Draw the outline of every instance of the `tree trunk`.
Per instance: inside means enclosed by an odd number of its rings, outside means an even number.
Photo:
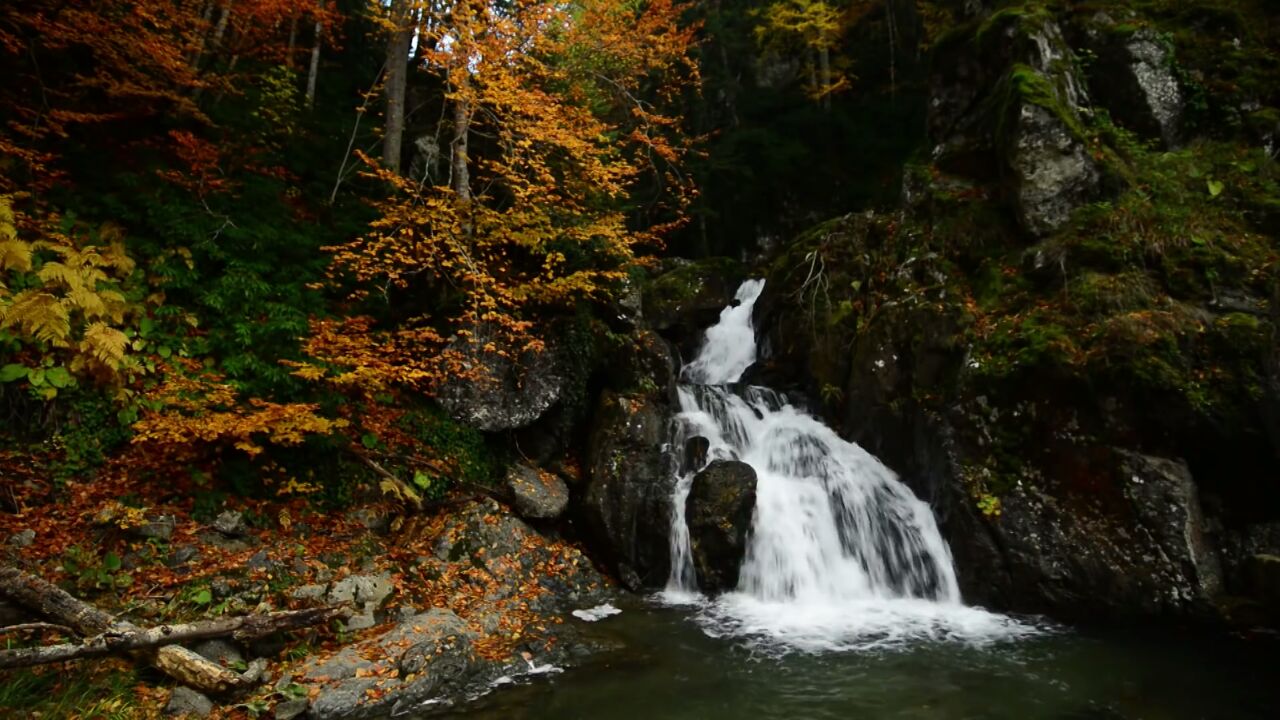
[[[276,633],[324,623],[336,618],[350,617],[350,610],[342,607],[323,607],[219,619],[186,624],[164,625],[146,629],[123,628],[118,625],[107,631],[78,643],[68,643],[50,646],[0,650],[0,669],[32,666],[81,658],[118,654],[187,642],[231,636],[240,641],[255,639]]]
[[[94,636],[109,630],[123,632],[137,629],[128,623],[117,623],[110,614],[80,601],[50,583],[10,567],[2,567],[0,571],[0,595],[56,622],[70,627],[85,636]],[[145,653],[143,657],[153,663],[158,669],[184,684],[206,693],[221,694],[245,687],[245,682],[238,674],[209,661],[191,651],[176,645],[161,647],[155,654]]]
[[[292,69],[294,66],[294,57],[296,45],[298,25],[298,18],[296,17],[291,20],[289,32],[286,59],[286,65]]]
[[[412,13],[408,10],[409,0],[396,0],[392,7],[392,15],[395,27],[389,39],[387,48],[386,111],[382,158],[383,166],[396,172],[400,172],[405,115],[405,102],[409,64],[409,49],[413,35]]]
[[[470,100],[466,95],[466,83],[464,79],[463,92],[454,102],[454,136],[451,142],[451,173],[452,187],[460,200],[467,201],[471,199],[468,155],[469,133],[472,109]],[[462,70],[464,77],[467,70]]]
[[[314,41],[311,54],[305,98],[306,106],[311,109],[314,105],[322,38],[323,25],[318,14],[314,28]]]
[[[831,100],[830,96],[832,89],[832,82],[829,49],[824,46],[818,49],[818,56],[823,108],[829,111],[831,104]]]

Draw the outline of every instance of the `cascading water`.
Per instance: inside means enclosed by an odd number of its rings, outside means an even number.
[[[690,438],[701,436],[710,441],[706,460],[735,459],[751,464],[758,476],[756,512],[737,590],[706,606],[703,616],[709,630],[771,638],[805,650],[842,649],[883,645],[920,637],[983,640],[1031,631],[1007,618],[962,605],[949,551],[929,508],[873,456],[768,388],[738,384],[741,374],[756,360],[756,341],[751,316],[765,281],[749,279],[737,290],[736,303],[723,311],[717,324],[708,329],[698,356],[682,369],[674,447],[681,449]],[[696,467],[677,478],[673,501],[672,573],[665,597],[676,602],[698,599],[684,508]]]

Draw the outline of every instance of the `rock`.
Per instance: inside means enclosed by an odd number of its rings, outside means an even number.
[[[256,658],[250,662],[245,670],[241,675],[244,682],[251,686],[255,685],[268,680],[267,675],[268,661],[264,658]]]
[[[212,527],[225,535],[235,537],[242,536],[247,533],[247,526],[244,519],[243,514],[237,511],[228,510],[219,514],[212,523]]]
[[[668,402],[675,403],[679,364],[669,344],[654,331],[642,330],[633,333],[617,356],[611,359],[608,370],[610,386],[621,391],[652,394]]]
[[[678,329],[688,332],[699,333],[708,325],[715,321],[722,309],[733,300],[737,287],[745,277],[745,272],[739,264],[727,258],[711,258],[696,262],[686,261],[648,282],[643,293],[644,314],[650,327],[659,331]]]
[[[1024,229],[1036,236],[1046,235],[1065,224],[1074,210],[1097,197],[1101,175],[1090,155],[1082,133],[1081,108],[1088,108],[1088,99],[1076,70],[1076,60],[1057,23],[1050,19],[1022,20],[1005,25],[1003,35],[1019,49],[1014,57],[1026,64],[1010,66],[1005,79],[1011,94],[1009,105],[1002,110],[1012,131],[1008,138],[996,138],[1002,145],[1006,168],[1011,171],[1012,189],[1018,218]]]
[[[699,586],[705,592],[712,594],[733,590],[737,585],[740,567],[745,556],[756,503],[756,473],[750,465],[738,461],[716,460],[694,477],[686,503],[686,514],[693,560]]]
[[[542,471],[524,464],[518,463],[511,466],[506,473],[504,485],[511,496],[513,507],[519,515],[527,519],[552,519],[560,516],[568,505],[569,497],[568,487],[562,479],[553,473]]]
[[[482,664],[472,660],[471,645],[478,637],[460,617],[448,610],[434,609],[406,621],[380,637],[350,646],[332,657],[307,663],[302,670],[303,681],[323,683],[323,688],[307,710],[308,717],[318,720],[395,716],[429,699],[463,689]],[[357,673],[377,673],[383,664],[389,665],[385,670],[397,669],[396,677],[357,677]],[[382,691],[374,696],[365,693],[376,682]],[[363,655],[383,658],[377,663],[363,659]]]
[[[381,534],[386,533],[390,528],[392,521],[391,516],[386,512],[367,507],[363,507],[352,510],[346,514],[346,518],[351,521],[356,522],[370,531]]]
[[[26,529],[11,536],[7,541],[11,546],[19,548],[25,548],[29,547],[34,543],[36,535],[34,530]]]
[[[306,712],[310,704],[308,698],[297,698],[280,702],[274,707],[273,714],[275,720],[293,720]]]
[[[211,639],[197,643],[191,649],[202,657],[225,667],[237,668],[244,665],[245,660],[239,648],[231,642],[223,639]]]
[[[1024,229],[1036,236],[1046,235],[1064,225],[1075,209],[1095,198],[1101,176],[1083,142],[1063,119],[1052,110],[1032,103],[1024,103],[1018,108],[1007,163],[1012,173],[1012,183],[1017,216]]]
[[[165,562],[170,567],[179,567],[189,563],[199,557],[200,553],[198,549],[192,545],[182,545],[175,548]]]
[[[310,584],[295,588],[291,594],[292,599],[308,602],[319,602],[324,598],[326,591],[326,586],[317,584]]]
[[[377,620],[372,612],[365,612],[360,614],[354,615],[346,621],[345,626],[348,631],[358,631],[371,628],[377,626]]]
[[[582,504],[582,514],[588,529],[617,572],[634,589],[659,587],[666,581],[669,569],[669,537],[673,473],[661,450],[666,432],[668,408],[652,395],[624,395],[606,391],[601,397],[594,419],[588,454],[588,481]]]
[[[1063,225],[1074,210],[1099,196],[1102,175],[1088,151],[1081,114],[1088,112],[1089,101],[1076,68],[1078,64],[1055,19],[1041,12],[998,13],[977,27],[971,39],[947,43],[940,49],[930,81],[929,132],[934,145],[933,162],[944,173],[989,184],[999,182],[1022,227],[1032,236],[1045,236]],[[931,193],[919,186],[920,176],[905,188],[914,206]]]
[[[395,591],[389,572],[375,576],[371,575],[353,575],[336,582],[328,592],[328,602],[333,603],[348,603],[358,608],[367,609],[377,609]]]
[[[1121,485],[1131,503],[1140,525],[1149,532],[1158,543],[1175,583],[1174,588],[1189,602],[1206,606],[1216,601],[1223,589],[1221,569],[1214,550],[1207,544],[1205,525],[1197,488],[1185,461],[1158,458],[1127,451],[1119,451],[1119,472],[1130,481]]]
[[[145,539],[155,539],[167,541],[171,538],[176,524],[176,518],[172,515],[158,515],[148,517],[145,523],[131,531],[135,536]]]
[[[1153,28],[1145,27],[1132,31],[1120,31],[1104,17],[1088,32],[1089,43],[1097,56],[1090,74],[1090,87],[1094,95],[1107,109],[1114,120],[1124,127],[1143,135],[1161,140],[1166,148],[1175,147],[1179,142],[1185,106],[1185,100],[1175,72],[1175,63],[1170,50],[1159,38]]]
[[[538,419],[560,399],[566,382],[554,347],[550,344],[541,352],[527,351],[520,355],[517,363],[495,352],[486,352],[478,340],[474,345],[464,340],[454,340],[447,350],[458,355],[461,371],[450,374],[437,391],[437,399],[455,420],[482,431],[494,432],[525,427]]]
[[[164,712],[169,715],[184,716],[207,717],[212,713],[214,706],[211,700],[205,696],[185,686],[176,686],[173,690]]]
[[[701,470],[707,463],[707,457],[711,443],[706,437],[696,436],[687,440],[685,445],[681,470],[682,475]]]

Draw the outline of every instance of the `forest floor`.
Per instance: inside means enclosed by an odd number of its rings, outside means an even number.
[[[138,478],[110,463],[92,481],[55,483],[42,479],[13,456],[5,459],[7,513],[0,513],[0,555],[2,561],[62,586],[78,598],[144,626],[345,601],[357,604],[352,620],[212,655],[225,665],[241,671],[252,656],[269,659],[262,683],[249,696],[218,700],[212,718],[258,717],[281,704],[321,695],[327,678],[306,675],[303,666],[315,667],[354,642],[380,653],[375,639],[423,611],[442,609],[454,613],[469,630],[468,654],[495,667],[537,654],[536,637],[553,644],[548,628],[560,622],[556,592],[579,604],[600,595],[607,584],[574,544],[535,533],[494,500],[458,494],[420,513],[404,514],[393,503],[377,502],[330,511],[311,506],[306,498],[259,500],[227,495],[215,513],[199,504],[200,491]],[[143,718],[164,715],[174,682],[154,670],[115,658],[82,660],[0,674],[0,706],[21,717]],[[396,658],[366,657],[374,663],[354,672],[374,679],[360,690],[373,701],[383,683],[397,687]],[[7,644],[55,641],[50,637],[4,637]],[[0,617],[6,625],[22,620]]]

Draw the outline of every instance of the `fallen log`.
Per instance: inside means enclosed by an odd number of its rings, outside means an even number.
[[[0,595],[53,621],[70,627],[83,636],[91,638],[109,633],[119,636],[146,632],[131,623],[116,621],[114,617],[98,608],[83,602],[42,579],[11,567],[0,567]],[[222,694],[245,688],[249,684],[237,673],[210,661],[187,649],[175,644],[166,644],[154,650],[148,649],[138,650],[135,654],[179,682],[207,694]]]
[[[317,608],[224,618],[185,624],[163,625],[144,629],[115,627],[81,642],[0,651],[0,669],[32,666],[75,659],[124,653],[213,638],[232,637],[241,641],[263,637],[278,632],[297,629],[327,622],[334,619],[347,619],[351,613],[350,609],[340,606],[327,606]]]

